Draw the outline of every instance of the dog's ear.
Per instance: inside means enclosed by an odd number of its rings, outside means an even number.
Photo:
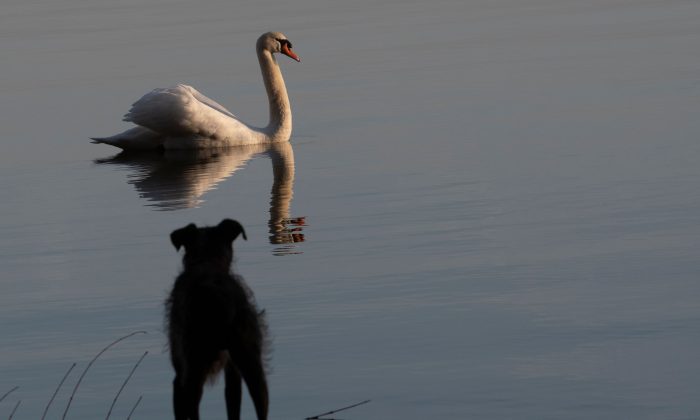
[[[171,241],[178,252],[181,246],[187,246],[197,237],[198,231],[196,225],[191,223],[185,227],[179,229],[172,232],[170,236]]]
[[[244,229],[240,223],[234,220],[229,219],[225,219],[216,227],[226,240],[234,241],[238,237],[240,233],[246,241],[247,237]]]

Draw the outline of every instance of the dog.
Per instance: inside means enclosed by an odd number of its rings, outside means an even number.
[[[232,242],[240,235],[247,240],[244,229],[237,221],[226,219],[216,226],[199,228],[193,223],[172,232],[171,241],[177,250],[184,246],[183,270],[176,279],[166,304],[166,317],[172,364],[176,373],[173,383],[173,407],[176,420],[199,420],[199,406],[205,383],[216,379],[220,371],[224,371],[227,416],[229,420],[240,420],[241,391],[243,378],[253,401],[258,420],[267,420],[269,401],[265,370],[266,328],[263,311],[258,310],[252,294],[242,278],[231,271],[233,256]]]

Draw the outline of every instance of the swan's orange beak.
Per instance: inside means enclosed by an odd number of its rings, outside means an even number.
[[[291,58],[297,61],[298,62],[300,62],[300,58],[290,49],[286,43],[282,45],[282,47],[281,52]]]

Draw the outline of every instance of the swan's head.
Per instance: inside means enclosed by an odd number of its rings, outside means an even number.
[[[292,51],[292,44],[285,35],[279,32],[267,32],[258,38],[256,46],[258,50],[266,50],[272,53],[281,53],[288,56],[296,61],[300,62],[300,58]]]

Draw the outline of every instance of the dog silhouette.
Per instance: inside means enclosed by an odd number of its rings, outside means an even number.
[[[213,382],[223,369],[225,377],[225,395],[228,420],[239,420],[243,379],[254,404],[258,420],[267,420],[269,401],[264,362],[266,342],[266,326],[263,311],[258,310],[251,292],[242,278],[232,272],[233,249],[232,243],[240,235],[247,239],[244,229],[237,221],[226,219],[216,226],[198,228],[194,223],[173,231],[170,238],[177,251],[184,246],[183,271],[178,275],[166,304],[167,326],[172,362],[175,372],[173,384],[173,406],[176,420],[198,420],[200,403],[204,386],[207,381]]]

